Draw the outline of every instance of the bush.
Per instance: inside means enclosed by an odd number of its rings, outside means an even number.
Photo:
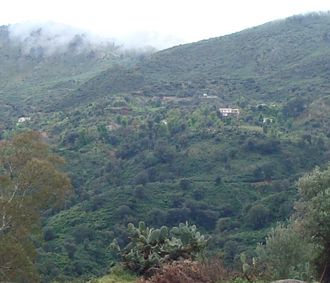
[[[191,181],[189,179],[183,178],[185,179],[181,179],[179,183],[179,185],[182,190],[189,190],[191,187]]]
[[[50,241],[55,239],[56,238],[56,234],[54,230],[50,228],[46,227],[43,232],[44,234],[44,240],[46,241]]]
[[[257,255],[256,262],[259,269],[263,270],[263,275],[271,279],[277,279],[292,278],[306,280],[311,280],[310,260],[312,259],[313,246],[307,243],[293,224],[286,226],[279,224],[274,228],[272,228],[266,239],[266,243],[263,245],[258,245],[256,251]]]
[[[218,219],[216,223],[216,231],[220,233],[224,232],[231,231],[238,228],[240,225],[240,223],[232,218],[230,217],[225,217]]]
[[[247,218],[248,224],[254,229],[258,229],[262,228],[267,224],[269,220],[270,212],[266,207],[260,204],[258,204],[254,206],[248,211]]]
[[[128,224],[128,232],[130,241],[127,246],[121,249],[116,240],[111,244],[111,248],[118,251],[126,268],[139,274],[150,275],[155,268],[159,268],[162,264],[179,259],[189,259],[193,260],[202,253],[205,248],[207,243],[207,239],[197,231],[196,226],[181,223],[178,227],[174,227],[169,230],[165,225],[158,229],[146,227],[145,222],[140,222],[138,227],[135,227],[132,223]]]
[[[300,199],[296,204],[296,208],[298,215],[302,216],[302,222],[303,230],[310,238],[313,243],[320,248],[319,253],[314,264],[322,282],[330,282],[330,212],[330,165],[324,171],[317,168],[309,174],[307,174],[299,180],[298,184]]]
[[[175,282],[186,283],[214,283],[222,281],[227,280],[232,277],[232,274],[226,270],[221,262],[217,260],[212,260],[206,263],[202,263],[186,260],[184,261],[175,261],[171,263],[166,264],[154,275],[148,279],[141,279],[138,283],[171,283]]]
[[[152,208],[147,215],[147,223],[152,226],[160,227],[165,224],[166,220],[166,212],[163,210],[156,208]]]
[[[75,227],[74,226],[73,232],[72,234],[74,238],[76,243],[82,243],[87,240],[93,240],[95,237],[95,232],[94,228],[86,224],[80,224]]]
[[[147,171],[143,171],[139,173],[135,176],[133,183],[136,185],[143,185],[143,186],[147,184],[149,180]]]

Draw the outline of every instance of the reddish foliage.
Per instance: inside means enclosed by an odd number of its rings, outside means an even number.
[[[171,263],[165,265],[160,269],[152,276],[148,279],[140,279],[137,283],[214,283],[220,280],[224,280],[232,278],[233,274],[226,270],[221,262],[217,260],[212,260],[206,263],[202,263],[186,260],[184,261],[175,261]]]

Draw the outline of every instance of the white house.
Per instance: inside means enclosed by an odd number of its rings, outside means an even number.
[[[29,117],[21,117],[19,118],[17,123],[23,123],[27,121],[30,121],[32,119]]]
[[[238,108],[219,108],[220,113],[223,117],[232,116],[239,116],[240,112]]]
[[[267,118],[263,118],[263,123],[274,123],[274,119],[273,118],[269,118],[265,117]]]

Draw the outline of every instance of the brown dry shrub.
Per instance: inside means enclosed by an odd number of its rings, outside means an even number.
[[[238,275],[234,273],[225,268],[223,262],[216,258],[212,258],[203,263],[202,265],[202,269],[205,274],[207,274],[212,283],[220,281],[230,280]]]
[[[205,263],[201,263],[193,261],[185,260],[183,261],[175,261],[171,263],[166,264],[160,269],[152,276],[148,279],[140,279],[137,283],[214,283],[220,280],[227,280],[233,276],[229,271],[225,269],[222,263],[218,260],[211,260]]]

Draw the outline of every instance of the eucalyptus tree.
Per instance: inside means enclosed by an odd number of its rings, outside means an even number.
[[[31,236],[37,232],[40,225],[40,217],[42,212],[46,209],[60,205],[71,191],[70,181],[67,175],[59,170],[64,160],[58,156],[52,153],[49,147],[42,139],[41,135],[36,132],[27,132],[18,135],[7,141],[1,141],[0,146],[0,281],[31,282],[38,282],[38,276],[34,265],[35,251]]]

